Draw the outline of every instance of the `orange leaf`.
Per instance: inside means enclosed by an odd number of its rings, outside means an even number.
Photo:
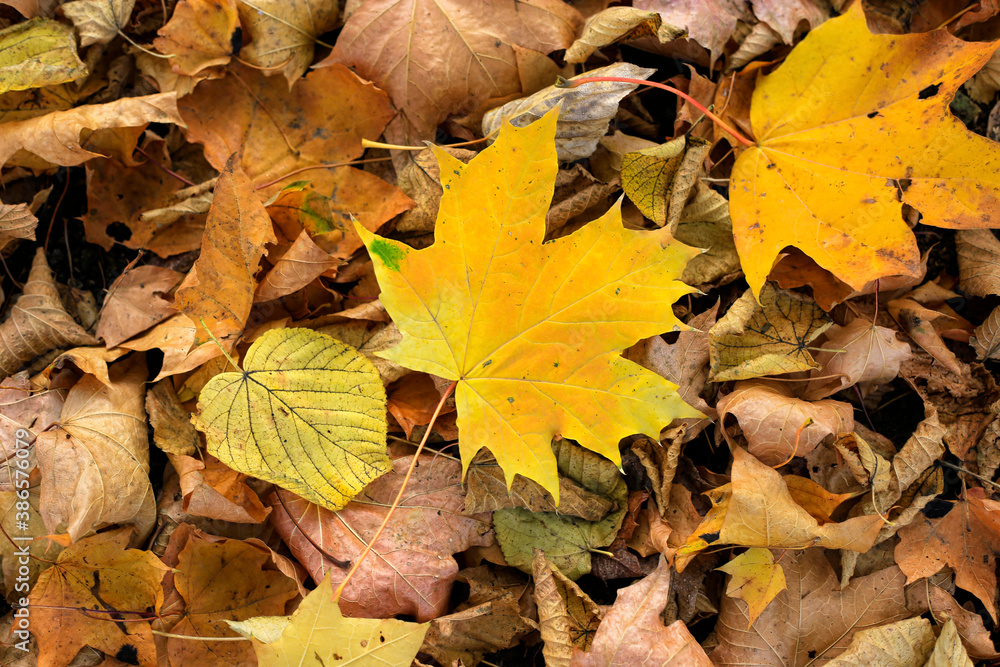
[[[182,0],[176,6],[169,22],[159,29],[154,45],[159,52],[173,56],[169,62],[175,73],[191,76],[196,75],[211,67],[226,65],[233,54],[235,36],[237,49],[240,45],[238,29],[239,25],[236,0]]]
[[[623,228],[618,206],[573,234],[544,244],[545,218],[557,170],[554,143],[556,112],[552,112],[524,129],[505,126],[495,144],[466,164],[438,150],[444,191],[432,246],[421,251],[357,228],[373,257],[382,302],[404,335],[401,344],[381,356],[411,368],[459,382],[455,392],[462,463],[466,468],[480,447],[489,446],[511,484],[515,472],[538,482],[558,499],[557,465],[549,443],[558,433],[620,464],[619,439],[639,432],[654,437],[676,417],[701,416],[678,397],[676,385],[621,357],[621,351],[639,340],[681,327],[670,307],[674,300],[692,289],[676,280],[694,250],[673,242],[667,230],[635,231]]]
[[[754,93],[750,120],[759,143],[741,154],[733,167],[729,199],[737,248],[751,289],[758,294],[782,248],[794,245],[855,290],[880,277],[920,271],[918,245],[900,213],[903,202],[922,212],[924,224],[953,228],[987,227],[1000,217],[1000,148],[992,140],[971,133],[947,108],[958,87],[983,65],[998,46],[996,42],[963,42],[943,30],[900,36],[870,34],[859,2],[851,10],[813,30],[774,73],[763,77]],[[897,181],[908,179],[901,193]]]

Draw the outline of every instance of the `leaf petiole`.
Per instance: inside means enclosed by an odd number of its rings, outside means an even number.
[[[558,77],[556,87],[565,88],[574,88],[587,83],[600,82],[618,82],[655,87],[672,93],[686,100],[709,118],[718,126],[749,148],[756,144],[733,128],[691,96],[676,88],[661,83],[626,77],[581,77],[570,80]]]

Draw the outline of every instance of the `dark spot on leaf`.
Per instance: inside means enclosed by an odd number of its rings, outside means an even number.
[[[508,403],[513,404],[515,399],[512,397],[508,397],[507,399]]]
[[[878,111],[874,111],[868,114],[867,113],[867,118],[872,119],[880,115]]]
[[[137,647],[126,643],[118,650],[115,656],[116,659],[124,663],[132,665],[139,665]]]
[[[919,92],[918,97],[921,101],[932,97],[937,94],[940,88],[940,84],[934,84],[924,88],[924,89]]]
[[[705,542],[710,544],[718,540],[720,536],[720,532],[715,532],[702,535],[702,538]]]
[[[232,56],[238,55],[242,46],[242,32],[241,27],[237,26],[232,34],[230,46]]]

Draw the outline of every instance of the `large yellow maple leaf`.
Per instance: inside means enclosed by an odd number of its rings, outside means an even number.
[[[545,243],[545,221],[558,169],[554,138],[557,110],[523,129],[504,126],[496,142],[467,164],[437,150],[443,189],[433,245],[420,251],[356,227],[372,256],[383,303],[404,336],[401,344],[381,355],[409,368],[455,381],[461,458],[465,469],[480,447],[490,448],[503,470],[509,487],[515,473],[536,481],[558,498],[557,468],[550,444],[555,434],[574,440],[620,465],[619,439],[640,433],[655,437],[674,417],[701,416],[678,397],[675,384],[620,357],[620,351],[641,339],[680,327],[670,307],[677,298],[693,290],[676,279],[695,250],[674,242],[667,230],[639,231],[624,229],[618,207],[569,236]]]
[[[858,290],[866,283],[889,275],[918,273],[920,259],[915,239],[900,213],[903,202],[922,212],[924,224],[951,228],[1000,227],[1000,144],[970,132],[947,108],[959,86],[983,66],[1000,43],[968,43],[955,38],[944,30],[912,35],[872,35],[858,2],[849,12],[813,30],[776,71],[762,78],[753,94],[750,116],[757,143],[742,153],[734,165],[730,188],[730,205],[737,248],[749,285],[758,294],[780,251],[787,246],[797,247],[840,279]]]

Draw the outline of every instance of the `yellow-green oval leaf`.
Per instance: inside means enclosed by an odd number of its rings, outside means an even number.
[[[209,453],[237,471],[268,481],[333,511],[343,508],[364,486],[389,470],[391,463],[386,452],[386,397],[380,377],[372,363],[348,346],[327,335],[309,329],[289,328],[266,331],[248,350],[242,372],[221,373],[206,384],[199,397],[199,414],[192,419],[197,428],[206,433]]]

